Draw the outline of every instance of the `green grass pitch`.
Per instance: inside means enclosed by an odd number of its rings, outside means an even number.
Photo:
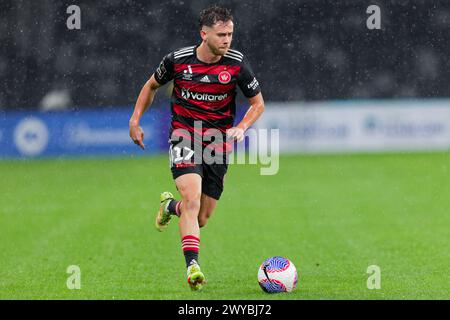
[[[88,159],[20,161],[0,161],[0,299],[449,299],[450,284],[450,153],[281,156],[279,174],[272,176],[261,176],[257,165],[231,165],[227,176],[224,193],[214,215],[201,233],[200,263],[209,283],[202,292],[191,292],[186,281],[185,269],[176,219],[163,234],[154,229],[154,214],[158,207],[159,193],[166,190],[176,193],[165,156],[118,159]],[[293,260],[299,271],[299,285],[293,293],[272,295],[264,294],[257,284],[257,269],[263,260],[277,254]],[[81,270],[81,290],[69,290],[66,285],[69,265],[78,265]],[[381,268],[381,289],[369,290],[367,286],[367,267],[375,264]]]

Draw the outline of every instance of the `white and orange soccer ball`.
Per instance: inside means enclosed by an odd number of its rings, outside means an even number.
[[[276,256],[268,259],[263,262],[259,268],[258,273],[258,281],[260,286],[264,292],[269,293],[290,292],[296,288],[298,280],[298,276],[296,268],[294,264],[290,260],[283,257]]]

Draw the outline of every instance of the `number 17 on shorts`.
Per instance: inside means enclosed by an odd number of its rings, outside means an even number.
[[[170,145],[169,154],[169,156],[170,168],[174,167],[178,167],[195,166],[194,159],[194,152],[191,148],[184,146]]]

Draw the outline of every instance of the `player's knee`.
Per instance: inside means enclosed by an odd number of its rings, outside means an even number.
[[[182,204],[184,211],[186,211],[192,214],[198,215],[200,210],[200,204],[201,206],[200,199],[201,198],[191,197],[187,197],[183,199],[183,203]]]

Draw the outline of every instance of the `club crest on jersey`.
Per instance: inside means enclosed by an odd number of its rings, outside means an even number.
[[[219,82],[223,84],[228,84],[231,80],[231,74],[227,71],[223,71],[219,73],[218,78]]]

